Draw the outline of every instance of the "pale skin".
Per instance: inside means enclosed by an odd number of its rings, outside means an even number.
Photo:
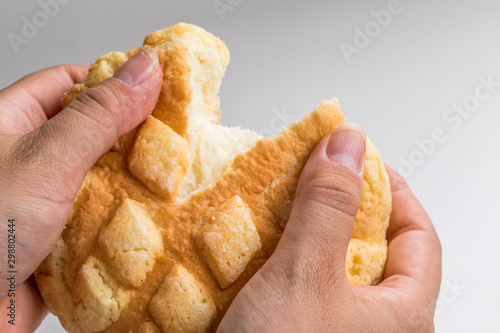
[[[345,255],[360,197],[365,138],[358,126],[346,125],[324,138],[311,156],[302,174],[288,224],[276,251],[240,292],[230,307],[219,327],[220,332],[428,332],[434,331],[433,316],[441,279],[441,246],[431,221],[402,178],[388,167],[393,197],[393,210],[388,231],[389,253],[384,279],[377,287],[350,287],[344,269]],[[61,233],[71,211],[73,200],[86,173],[99,157],[107,151],[119,137],[137,126],[148,116],[158,97],[162,79],[155,54],[148,52],[134,57],[122,72],[83,93],[62,111],[59,100],[74,83],[83,81],[88,70],[86,66],[68,65],[54,67],[29,75],[0,92],[0,253],[7,253],[7,219],[16,219],[16,326],[8,325],[7,311],[9,286],[6,263],[2,263],[0,269],[0,332],[33,332],[48,313],[30,276],[51,250]]]

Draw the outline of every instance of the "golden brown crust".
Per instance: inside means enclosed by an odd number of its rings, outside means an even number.
[[[95,330],[106,332],[141,332],[156,331],[167,326],[158,316],[168,312],[168,316],[181,316],[182,311],[170,311],[161,295],[172,293],[174,289],[162,285],[170,271],[190,277],[190,287],[201,288],[199,293],[193,291],[194,299],[207,296],[216,311],[210,331],[214,331],[235,295],[272,254],[286,225],[298,178],[308,157],[320,139],[345,121],[336,100],[323,102],[300,122],[294,123],[273,139],[262,139],[246,152],[239,154],[225,172],[211,185],[194,193],[183,202],[158,194],[131,173],[129,166],[131,148],[137,141],[137,130],[121,138],[112,150],[100,158],[87,175],[75,200],[74,208],[67,225],[56,247],[35,273],[36,280],[45,302],[66,329],[72,332]],[[183,138],[189,141],[189,114],[192,101],[194,67],[204,63],[203,54],[209,50],[217,55],[216,65],[219,69],[213,72],[220,78],[229,59],[227,50],[222,42],[202,29],[191,25],[180,24],[148,35],[145,40],[145,47],[151,47],[158,53],[165,76],[161,94],[153,115]],[[383,163],[372,144],[368,141],[362,199],[346,261],[346,272],[352,285],[376,284],[383,274],[387,248],[385,237],[391,202],[389,184]],[[256,236],[250,232],[252,258],[239,276],[241,270],[218,279],[196,238],[209,219],[225,208],[236,197],[243,201],[237,207],[247,207],[251,213],[233,213],[246,221],[242,225],[248,230],[255,226],[261,246],[257,246]],[[135,49],[126,54],[114,53],[103,56],[92,66],[86,82],[74,86],[62,102],[67,105],[79,93],[113,74],[125,60],[139,49]],[[115,226],[132,225],[143,238],[142,230],[154,229],[158,239],[139,248],[147,256],[131,257],[121,254],[114,264],[111,259],[116,251],[128,251],[130,242],[111,242],[112,234],[123,235]],[[210,86],[213,78],[202,78],[209,83],[201,82],[207,90],[203,98],[204,120],[214,124],[219,122],[217,87]],[[112,309],[103,315],[102,307],[106,302],[99,290],[112,290]],[[131,212],[135,220],[124,222],[123,207],[130,199],[138,213]],[[147,274],[134,275],[128,264],[145,265],[149,265]],[[103,284],[101,289],[92,288],[92,278]],[[196,307],[206,312],[207,319],[212,308]],[[93,316],[92,307],[101,311]],[[216,228],[210,232],[221,232]]]
[[[135,141],[131,151],[128,155],[128,169],[134,176],[140,180],[153,192],[168,198],[175,198],[178,192],[179,186],[188,169],[189,163],[188,158],[189,148],[186,141],[166,124],[150,115],[142,124],[135,137]]]

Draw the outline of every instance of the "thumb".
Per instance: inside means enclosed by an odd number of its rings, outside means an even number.
[[[288,255],[293,255],[294,264],[306,270],[307,274],[320,273],[322,277],[314,277],[314,280],[332,281],[332,274],[346,283],[345,266],[346,252],[360,202],[366,144],[365,134],[359,126],[352,124],[343,124],[319,143],[309,158],[300,177],[290,217],[277,251],[288,248]]]
[[[57,180],[61,182],[68,182],[76,185],[75,194],[85,174],[100,157],[110,149],[119,137],[127,133],[137,126],[150,114],[157,102],[161,87],[163,74],[160,69],[158,56],[153,49],[143,49],[131,58],[111,77],[79,94],[69,105],[41,127],[27,135],[28,150],[37,152],[35,157],[39,165],[58,170]],[[55,181],[53,173],[50,178]]]

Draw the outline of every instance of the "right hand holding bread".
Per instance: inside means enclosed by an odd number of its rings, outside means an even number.
[[[441,279],[441,246],[431,221],[401,176],[387,166],[391,184],[393,207],[387,237],[389,248],[384,280],[377,286],[351,287],[345,275],[345,256],[360,199],[365,142],[365,136],[359,127],[347,124],[339,127],[320,142],[310,157],[301,175],[291,213],[285,231],[275,252],[264,265],[239,292],[226,313],[218,329],[219,333],[243,332],[434,332],[434,311]]]

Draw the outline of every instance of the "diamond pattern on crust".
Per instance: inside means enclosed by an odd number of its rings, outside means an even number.
[[[167,198],[173,198],[177,194],[180,182],[186,173],[189,163],[188,158],[189,148],[185,140],[170,127],[154,117],[149,116],[142,125],[137,134],[134,145],[128,159],[128,168],[133,175],[144,183],[153,192]]]
[[[89,256],[85,261],[80,270],[77,276],[73,290],[73,294],[74,302],[77,303],[75,310],[75,318],[82,329],[88,332],[99,332],[109,327],[119,318],[122,311],[129,301],[129,294],[113,276],[104,262],[93,256]]]
[[[160,327],[163,332],[176,333],[206,332],[210,327],[216,312],[215,304],[202,285],[196,279],[196,278],[180,265],[175,265],[165,278],[157,293],[153,296],[149,305],[150,312],[156,324]]]
[[[210,268],[216,277],[221,287],[225,288],[232,284],[243,272],[257,251],[261,249],[261,244],[259,235],[252,219],[252,214],[249,208],[238,195],[236,195],[219,206],[216,211],[207,216],[208,223],[201,229],[197,235],[197,244]]]
[[[134,287],[139,287],[144,281],[147,275],[153,268],[155,261],[163,252],[163,248],[162,235],[155,225],[147,215],[141,203],[131,199],[125,199],[118,209],[108,225],[104,227],[99,236],[99,245],[102,249],[109,260],[115,274],[123,283],[128,284]]]

